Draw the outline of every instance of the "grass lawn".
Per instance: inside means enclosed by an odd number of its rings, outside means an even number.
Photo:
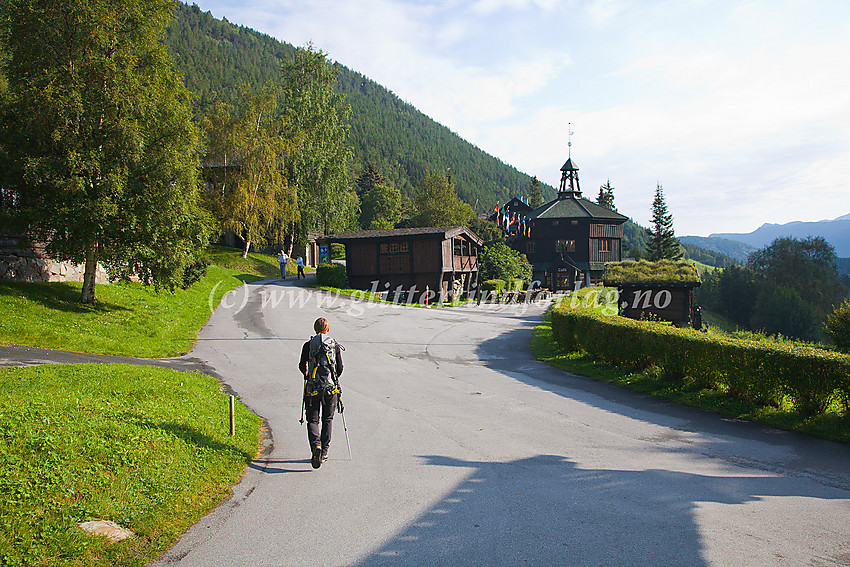
[[[714,389],[690,387],[679,382],[668,381],[653,369],[637,372],[594,361],[584,353],[567,351],[559,347],[553,337],[550,318],[548,314],[544,321],[534,329],[531,346],[536,358],[571,373],[614,384],[656,397],[684,405],[701,408],[737,418],[761,423],[783,429],[800,432],[827,439],[846,442],[850,441],[850,420],[843,418],[837,400],[826,413],[810,417],[800,417],[789,404],[776,407],[755,405],[731,398]]]
[[[275,277],[280,275],[279,265],[276,256],[272,256],[253,252],[248,254],[247,258],[241,258],[242,250],[218,245],[211,245],[208,249],[206,255],[209,262],[214,265],[236,271],[244,272],[264,277]],[[287,265],[287,274],[297,274],[294,260]]]
[[[229,489],[256,454],[260,420],[239,403],[237,407],[237,435],[229,436],[229,403],[216,380],[208,376],[149,367],[111,364],[107,365],[51,365],[0,370],[0,519],[0,564],[9,566],[66,565],[82,566],[143,565],[176,542],[182,532],[229,495]],[[134,531],[138,536],[112,545],[105,538],[84,533],[75,524],[96,518],[110,520]]]
[[[78,282],[58,283],[0,282],[0,311],[5,315],[0,320],[0,342],[70,351],[152,358],[161,358],[182,355],[193,348],[197,333],[226,293],[244,282],[279,273],[277,260],[269,256],[251,253],[246,260],[234,249],[212,247],[209,258],[220,265],[211,265],[206,276],[187,290],[159,291],[135,282],[120,282],[96,286],[97,305],[82,305],[78,300],[82,284]]]

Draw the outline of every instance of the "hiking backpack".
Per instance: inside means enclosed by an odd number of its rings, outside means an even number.
[[[308,375],[305,394],[311,396],[330,394],[337,394],[341,392],[336,373],[336,341],[327,335],[317,334],[310,339],[309,344],[308,367]]]

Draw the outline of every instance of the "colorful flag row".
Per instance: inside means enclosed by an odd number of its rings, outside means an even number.
[[[531,234],[531,223],[525,216],[515,211],[511,212],[506,206],[499,208],[498,205],[495,209],[496,222],[499,227],[507,233],[511,233],[520,234],[526,237],[530,238]]]

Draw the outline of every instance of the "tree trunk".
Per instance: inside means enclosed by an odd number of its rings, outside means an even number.
[[[95,288],[97,271],[98,253],[96,242],[89,242],[86,246],[86,257],[82,291],[80,299],[81,304],[96,304],[95,292]]]
[[[247,258],[251,242],[249,237],[246,236],[245,243],[245,247],[242,254],[243,259]]]

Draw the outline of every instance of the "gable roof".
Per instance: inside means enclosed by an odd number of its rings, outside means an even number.
[[[505,206],[513,211],[520,211],[525,212],[533,210],[528,204],[523,201],[518,197],[514,197],[509,201],[507,202]]]
[[[572,196],[556,199],[530,212],[528,217],[532,219],[560,219],[591,218],[606,219],[625,222],[629,218],[625,216],[605,208],[584,198]]]
[[[467,236],[471,240],[479,245],[483,244],[483,240],[465,226],[451,226],[447,227],[425,227],[376,230],[347,231],[326,236],[317,239],[318,243],[329,242],[337,242],[341,243],[374,239],[389,239],[419,237],[440,237],[444,240],[461,235]]]

